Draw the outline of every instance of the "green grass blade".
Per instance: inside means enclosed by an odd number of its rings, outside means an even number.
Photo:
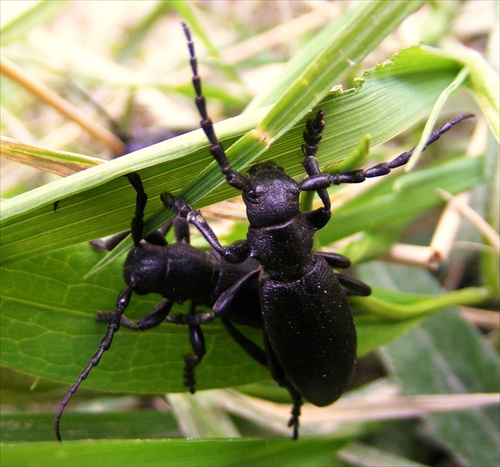
[[[55,182],[12,199],[3,201],[1,213],[1,259],[3,263],[111,234],[128,228],[135,197],[125,178],[121,176],[132,171],[138,171],[143,179],[150,198],[146,218],[160,209],[159,194],[165,190],[182,194],[189,201],[200,207],[236,195],[235,190],[225,186],[218,168],[207,151],[205,138],[201,131],[195,131]],[[317,106],[325,110],[326,127],[319,157],[321,166],[326,167],[343,158],[352,151],[366,134],[372,134],[372,146],[389,139],[425,116],[432,108],[439,95],[453,81],[460,70],[460,65],[453,60],[414,46],[395,56],[392,61],[367,73],[357,89],[331,93]],[[269,148],[261,159],[269,159],[284,167],[291,176],[301,175],[300,154],[301,136],[304,124],[302,120]],[[226,147],[256,126],[267,109],[262,109],[218,124],[216,130]],[[148,229],[157,228],[169,215],[161,212],[148,223]],[[253,150],[252,145],[244,140],[243,154]],[[237,169],[246,162],[239,158],[233,161]],[[59,200],[58,209],[54,212],[53,204]]]
[[[356,62],[372,51],[387,34],[397,27],[402,20],[421,6],[423,2],[374,2],[364,3],[358,6],[356,12],[336,34],[332,34],[322,45],[315,57],[303,70],[288,90],[276,103],[259,125],[258,130],[266,135],[266,141],[277,138],[290,128],[304,113],[318,104],[322,98],[351,68],[351,62]],[[373,18],[377,18],[378,28],[369,27],[373,22]]]
[[[293,443],[288,439],[247,439],[215,440],[158,440],[140,441],[136,440],[92,441],[83,441],[59,444],[47,443],[4,445],[1,452],[3,464],[7,466],[50,466],[115,465],[125,466],[146,465],[177,465],[202,467],[203,466],[286,466],[293,465],[298,467],[311,465],[320,466],[330,466],[335,453],[346,444],[348,440],[338,441],[327,438],[304,439],[299,443]]]
[[[18,15],[2,26],[0,30],[0,38],[1,46],[4,47],[10,43],[25,37],[31,30],[37,26],[46,22],[57,14],[71,2],[62,0],[57,2],[47,1],[43,1],[33,2]]]
[[[21,163],[48,172],[63,176],[67,176],[87,169],[90,167],[102,164],[104,161],[98,158],[60,151],[51,150],[30,145],[4,137],[0,137],[1,147],[1,156],[6,159]]]

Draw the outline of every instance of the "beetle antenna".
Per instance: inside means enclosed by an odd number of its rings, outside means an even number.
[[[88,363],[86,367],[69,390],[67,394],[60,404],[57,412],[55,416],[54,430],[58,441],[62,441],[60,430],[60,423],[62,415],[72,396],[75,394],[83,380],[87,378],[92,369],[98,365],[104,352],[110,348],[115,332],[119,330],[121,318],[125,311],[129,303],[135,285],[131,284],[119,294],[116,304],[116,308],[109,324],[106,334],[99,345],[99,349]]]
[[[370,168],[356,170],[342,174],[331,175],[323,173],[306,178],[299,184],[302,191],[315,191],[333,185],[338,185],[346,183],[359,183],[363,182],[368,178],[372,178],[387,175],[394,169],[405,165],[410,159],[417,146],[414,146],[412,149],[399,155],[389,162],[384,162]],[[473,114],[468,113],[459,115],[444,124],[438,129],[433,131],[422,148],[422,152],[455,125],[464,120],[473,117]]]
[[[205,99],[202,92],[202,88],[201,79],[198,73],[198,65],[190,30],[186,22],[181,22],[186,37],[190,58],[190,63],[193,75],[192,80],[193,86],[196,94],[195,101],[198,111],[202,119],[200,124],[210,143],[210,152],[220,166],[222,174],[226,177],[226,182],[235,188],[249,193],[253,188],[248,179],[238,172],[231,168],[224,149],[217,137],[215,133],[212,120],[208,117]]]
[[[363,171],[363,175],[365,178],[369,178],[381,176],[388,174],[391,170],[407,164],[417,146],[413,146],[410,150],[399,155],[390,162],[382,163]],[[422,152],[430,145],[439,139],[441,135],[450,130],[455,125],[462,121],[462,120],[474,117],[474,115],[470,113],[462,114],[455,117],[451,120],[445,123],[438,129],[433,131],[425,143],[421,151]]]

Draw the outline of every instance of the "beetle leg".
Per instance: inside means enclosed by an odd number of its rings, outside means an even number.
[[[329,265],[333,268],[348,268],[351,266],[351,262],[349,258],[340,254],[332,252],[316,252],[315,254],[324,258]]]
[[[237,281],[230,287],[225,291],[221,293],[217,300],[212,307],[213,314],[217,317],[222,317],[231,304],[238,291],[245,287],[247,283],[259,276],[259,268],[251,271],[242,277]]]
[[[231,322],[226,319],[222,318],[222,321],[232,338],[246,351],[248,355],[262,365],[270,368],[274,380],[281,386],[287,389],[292,399],[293,403],[291,412],[292,416],[288,422],[288,426],[293,428],[293,440],[298,438],[299,419],[301,412],[302,400],[301,395],[285,377],[281,368],[275,358],[269,345],[267,345],[267,352],[252,341],[237,329]],[[274,362],[271,369],[270,361]],[[268,358],[269,352],[271,352],[271,358]]]
[[[265,350],[263,349],[242,333],[234,326],[232,322],[224,318],[220,319],[224,325],[231,336],[246,353],[252,358],[263,366],[267,367],[268,361]]]
[[[136,331],[142,331],[154,328],[163,322],[172,308],[173,302],[168,299],[163,299],[160,303],[153,308],[145,315],[139,319],[137,323],[135,323],[124,315],[121,316],[120,321],[120,325],[126,328]],[[98,312],[95,319],[100,322],[111,323],[114,315],[112,312]]]
[[[188,325],[198,325],[210,322],[219,317],[223,317],[235,296],[241,288],[245,286],[247,282],[253,279],[258,275],[259,271],[257,268],[241,278],[225,291],[219,297],[213,306],[211,312],[199,312],[195,314],[189,314],[185,315],[181,314],[172,314],[167,317],[167,321],[175,324]]]
[[[303,404],[302,398],[299,392],[289,383],[284,383],[283,386],[287,389],[290,394],[292,398],[293,403],[291,412],[292,416],[289,421],[288,424],[289,427],[293,427],[293,433],[292,437],[294,440],[298,439],[299,433],[299,428],[301,411],[301,407]]]
[[[205,340],[200,325],[189,325],[189,333],[190,341],[193,352],[193,354],[186,354],[184,358],[185,365],[184,368],[184,385],[189,388],[190,391],[193,395],[195,391],[195,376],[194,372],[195,368],[202,360],[206,352]],[[191,301],[189,312],[191,316],[196,314],[196,306],[195,302]]]
[[[371,288],[365,283],[357,279],[337,273],[335,273],[336,278],[337,278],[347,295],[367,296],[371,294]],[[323,257],[332,268],[348,268],[351,264],[349,258],[339,254],[331,252],[318,252],[316,255]]]
[[[298,390],[293,386],[286,376],[284,371],[277,359],[269,341],[268,336],[264,330],[264,341],[266,352],[268,359],[268,367],[274,380],[278,385],[287,389],[292,399],[292,408],[291,412],[292,416],[288,422],[288,426],[293,428],[293,432],[292,439],[296,440],[298,437],[299,421],[301,413],[301,407],[303,404],[302,397]]]
[[[127,230],[128,231],[121,232],[105,240],[101,239],[97,239],[90,242],[93,247],[99,250],[104,250],[111,251],[123,240],[129,235],[131,231]],[[161,246],[167,245],[165,238],[166,234],[170,228],[172,222],[168,222],[159,229],[153,232],[145,238],[148,243]]]
[[[189,226],[186,220],[180,216],[176,216],[172,221],[174,228],[174,233],[176,241],[177,242],[190,243],[190,237]]]
[[[372,291],[370,286],[363,282],[357,279],[341,274],[335,273],[337,279],[341,285],[347,295],[364,296],[369,296]]]
[[[303,213],[316,230],[319,230],[325,226],[329,221],[331,217],[331,211],[325,207],[321,207],[315,210],[306,212]]]
[[[90,242],[90,243],[95,249],[111,251],[123,240],[129,235],[130,231],[125,231],[117,234],[105,240],[103,239],[97,239]]]

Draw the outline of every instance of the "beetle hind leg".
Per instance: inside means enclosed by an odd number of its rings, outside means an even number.
[[[292,415],[288,422],[288,427],[292,427],[293,431],[292,439],[294,440],[298,439],[299,435],[299,428],[301,411],[301,407],[303,404],[302,398],[300,394],[291,384],[288,383],[284,385],[290,394],[292,398],[293,403],[291,411]]]

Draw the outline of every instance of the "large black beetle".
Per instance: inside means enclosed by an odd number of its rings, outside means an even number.
[[[413,149],[398,156],[388,163],[382,163],[368,169],[333,175],[321,172],[315,155],[324,125],[322,111],[308,121],[302,148],[305,157],[303,165],[308,175],[303,181],[297,182],[287,175],[282,168],[270,162],[256,164],[245,175],[232,169],[223,148],[215,134],[212,122],[208,116],[189,27],[182,23],[187,40],[193,76],[192,80],[196,95],[195,102],[201,116],[201,125],[210,143],[210,152],[218,164],[229,185],[241,191],[250,225],[245,240],[223,247],[201,214],[193,209],[183,200],[168,193],[160,195],[165,206],[196,226],[211,246],[228,262],[239,263],[253,257],[260,262],[259,269],[251,272],[222,294],[212,308],[212,312],[186,316],[171,316],[169,320],[190,325],[203,323],[226,315],[230,296],[258,275],[264,339],[270,370],[275,380],[286,386],[292,395],[294,403],[290,423],[297,438],[302,396],[316,406],[326,406],[336,401],[345,390],[351,379],[356,362],[356,332],[351,309],[343,288],[323,257],[313,252],[314,233],[325,226],[331,218],[330,203],[326,188],[332,185],[363,182],[367,178],[382,176],[407,163],[413,153]],[[317,191],[324,206],[309,212],[300,212],[299,195],[306,191]],[[425,147],[433,142],[454,125],[470,115],[460,115],[432,133]]]

